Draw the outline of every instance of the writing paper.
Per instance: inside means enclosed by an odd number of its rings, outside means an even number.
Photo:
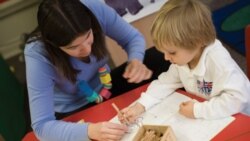
[[[178,141],[206,141],[210,140],[221,131],[235,119],[235,118],[231,116],[226,118],[219,119],[213,120],[197,119],[193,119],[187,118],[183,116],[178,113],[179,107],[181,103],[192,99],[182,94],[176,92],[170,95],[160,103],[149,109],[142,115],[140,119],[139,124],[152,125],[164,125],[171,126]],[[122,141],[132,141],[139,128],[137,125],[131,125],[129,132],[123,137]],[[114,118],[109,121],[116,123],[120,123],[116,115]],[[131,104],[131,105],[135,103],[135,102]]]

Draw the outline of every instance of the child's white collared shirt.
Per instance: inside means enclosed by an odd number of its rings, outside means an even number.
[[[232,115],[239,112],[243,112],[250,115],[250,83],[247,77],[232,58],[228,52],[223,46],[219,40],[215,40],[214,43],[205,48],[197,65],[193,70],[189,69],[188,65],[180,66],[172,64],[167,72],[162,73],[157,80],[153,81],[149,86],[145,94],[143,94],[139,100],[140,103],[144,105],[146,109],[147,109],[158,103],[167,96],[172,93],[179,88],[184,87],[186,91],[197,95],[208,100],[200,103],[198,102],[194,104],[194,115],[196,118],[213,119],[225,117]]]

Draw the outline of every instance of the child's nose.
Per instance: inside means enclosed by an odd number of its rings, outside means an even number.
[[[166,53],[164,53],[164,56],[165,60],[168,60],[166,61],[170,60],[170,56]]]

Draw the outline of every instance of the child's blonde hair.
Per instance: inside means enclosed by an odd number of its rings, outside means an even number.
[[[202,46],[206,46],[215,41],[216,35],[215,29],[211,17],[211,13],[208,7],[204,4],[198,0],[170,0],[164,4],[160,10],[156,18],[153,23],[151,30],[151,34],[153,41],[155,44],[157,49],[162,50],[164,45],[171,45],[191,50],[198,46],[197,45],[201,44]]]

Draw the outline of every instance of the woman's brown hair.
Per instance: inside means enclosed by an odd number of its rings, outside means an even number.
[[[52,63],[63,76],[72,82],[76,82],[76,78],[79,71],[74,68],[70,62],[69,58],[70,56],[61,50],[60,47],[65,46],[71,43],[75,39],[79,36],[85,34],[92,28],[94,38],[94,42],[92,46],[92,50],[91,54],[95,56],[99,60],[103,58],[107,55],[107,51],[103,32],[96,18],[92,12],[84,5],[78,0],[43,0],[39,7],[37,16],[38,22],[38,26],[35,31],[31,34],[30,39],[33,39],[42,41],[48,54],[49,59]],[[31,40],[29,41],[35,41]]]

